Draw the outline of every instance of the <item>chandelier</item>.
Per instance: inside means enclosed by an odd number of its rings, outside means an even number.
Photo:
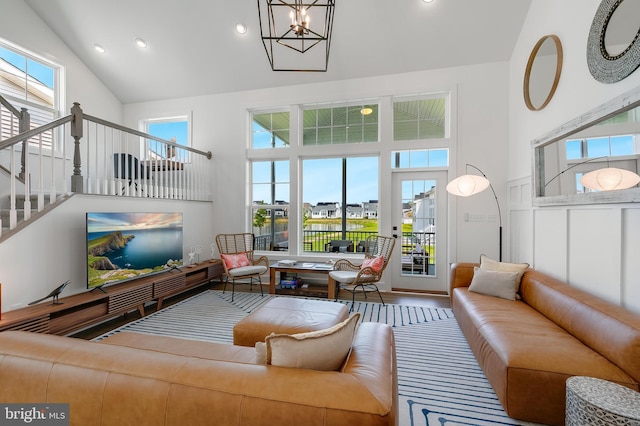
[[[329,53],[335,6],[335,0],[309,0],[305,3],[301,0],[296,0],[287,2],[282,0],[258,0],[258,10],[261,34],[261,38],[270,64],[273,71],[307,71],[326,72],[328,63]]]

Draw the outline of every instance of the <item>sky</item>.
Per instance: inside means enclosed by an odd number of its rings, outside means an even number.
[[[0,47],[0,57],[25,73],[27,66],[29,75],[33,77],[50,88],[53,88],[54,78],[54,70],[39,63],[4,48]]]

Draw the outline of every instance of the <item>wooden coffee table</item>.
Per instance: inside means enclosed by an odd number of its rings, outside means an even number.
[[[333,265],[327,263],[309,262],[296,262],[295,264],[285,265],[279,263],[275,263],[270,266],[270,286],[269,290],[271,294],[275,294],[276,286],[276,272],[295,273],[315,273],[329,275],[327,274],[333,270]],[[328,280],[328,300],[335,299],[335,283],[332,283],[333,280]]]

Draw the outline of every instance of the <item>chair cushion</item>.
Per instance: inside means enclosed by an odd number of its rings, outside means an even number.
[[[270,365],[326,371],[336,371],[340,369],[349,353],[360,318],[360,312],[355,314],[338,324],[327,329],[290,335],[282,334],[272,334],[265,339],[266,353],[266,363]],[[260,360],[263,349],[259,343],[256,347],[256,357]]]
[[[247,253],[240,253],[236,254],[221,254],[221,258],[224,262],[228,270],[241,267],[246,266],[250,266],[251,264],[246,254]]]
[[[354,282],[356,278],[358,273],[353,271],[330,271],[329,276],[339,283],[350,283]]]
[[[365,258],[361,266],[361,269],[368,267],[371,267],[372,271],[379,272],[384,264],[384,257],[382,256],[377,256],[373,258]]]
[[[263,265],[252,265],[248,266],[244,266],[228,270],[230,276],[235,277],[245,276],[250,275],[262,274],[267,271],[267,267]]]

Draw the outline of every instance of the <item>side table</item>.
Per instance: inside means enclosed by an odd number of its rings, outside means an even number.
[[[568,379],[566,383],[566,412],[565,425],[570,426],[603,425],[613,425],[640,426],[640,393],[618,384],[604,380],[591,377],[575,376]]]

